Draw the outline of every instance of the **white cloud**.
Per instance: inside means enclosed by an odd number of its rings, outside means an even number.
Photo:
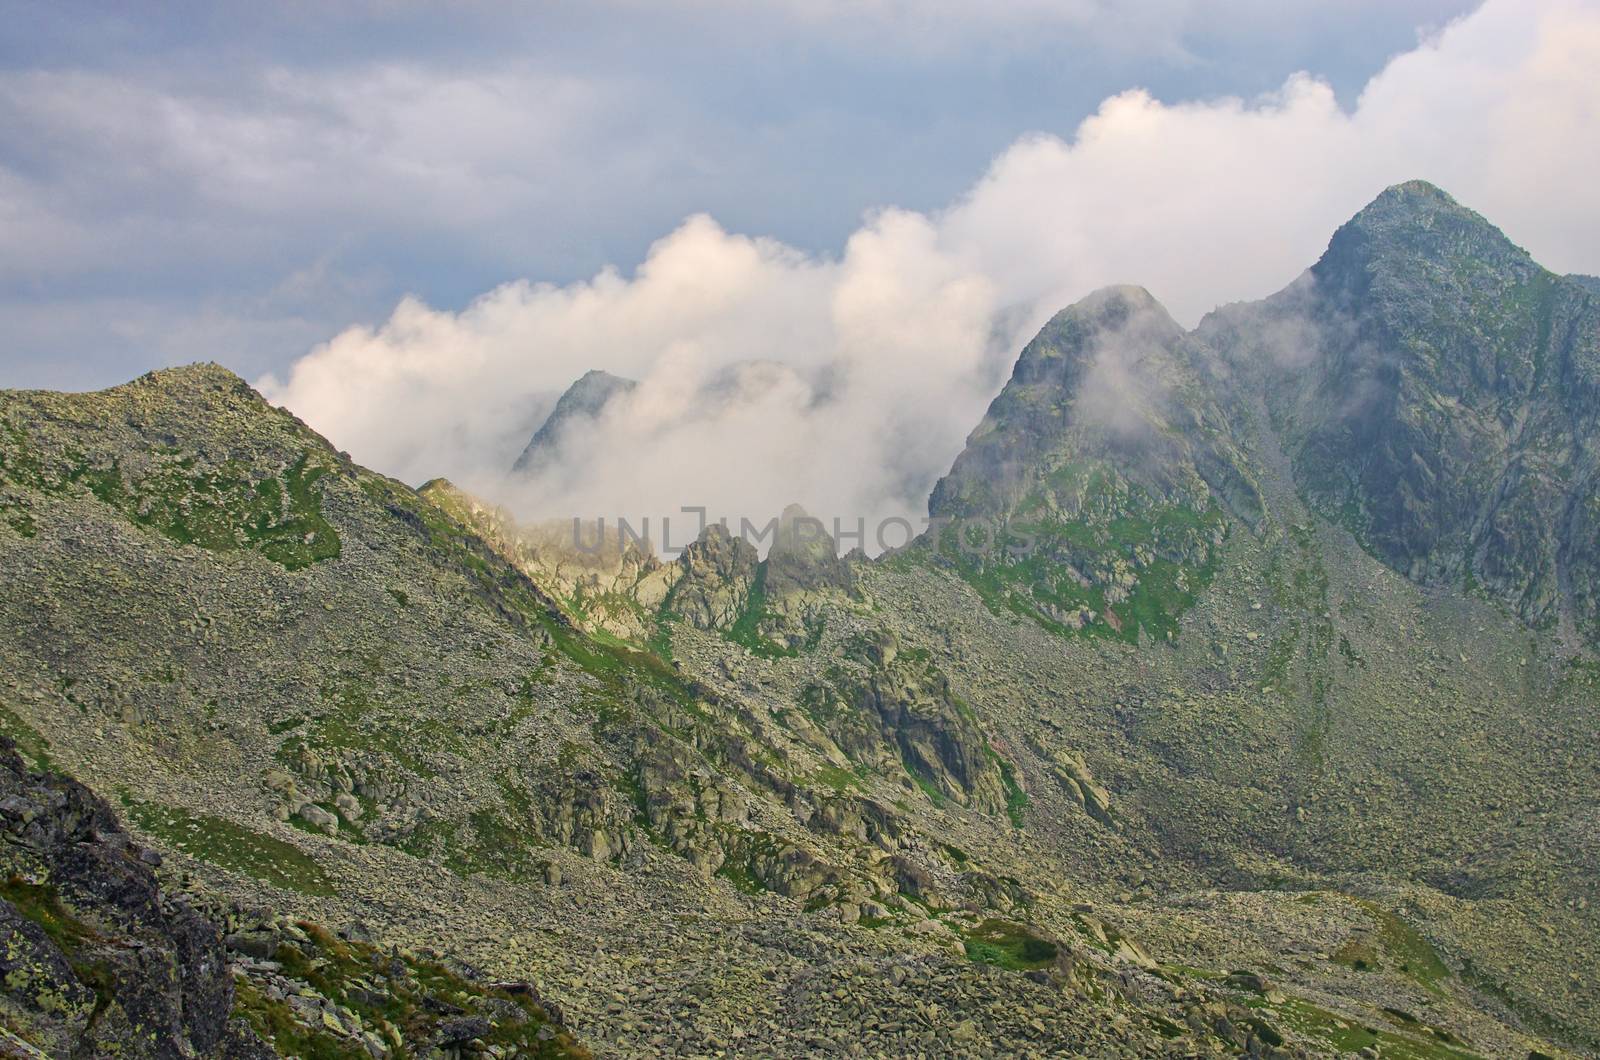
[[[879,514],[886,470],[909,460],[916,477],[927,477],[927,430],[940,454],[950,448],[948,402],[957,399],[968,414],[980,409],[992,385],[973,353],[984,349],[996,300],[991,284],[941,253],[933,223],[920,215],[890,210],[859,231],[838,261],[817,261],[775,242],[727,234],[707,217],[692,218],[656,245],[632,279],[607,270],[586,283],[560,287],[522,283],[502,286],[457,315],[408,301],[379,329],[351,329],[298,363],[286,384],[265,379],[263,389],[370,463],[415,481],[441,472],[491,493],[505,494],[499,479],[531,432],[548,395],[593,366],[642,380],[642,385],[596,434],[572,440],[561,496],[521,498],[543,514],[671,513],[684,504],[704,503],[727,513],[763,518],[797,497],[822,512]]]
[[[1524,242],[1549,266],[1565,270],[1600,267],[1600,185],[1588,178],[1600,158],[1600,85],[1588,71],[1600,64],[1600,6],[1590,3],[1496,1],[1394,61],[1367,85],[1353,111],[1342,111],[1327,84],[1299,74],[1269,97],[1167,105],[1136,89],[1108,99],[1068,144],[1052,136],[1025,140],[1004,153],[968,197],[945,217],[944,228],[979,265],[1018,298],[1060,299],[1108,281],[1147,285],[1186,324],[1223,301],[1259,297],[1284,284],[1319,254],[1332,231],[1384,186],[1416,177],[1432,180]]]
[[[1108,99],[1068,140],[1031,136],[1004,152],[966,197],[934,216],[890,209],[868,218],[837,258],[814,258],[772,241],[737,236],[698,216],[658,242],[632,277],[610,270],[577,285],[506,284],[456,314],[406,300],[380,328],[350,330],[302,358],[284,380],[264,379],[263,388],[364,461],[413,481],[443,473],[485,493],[513,498],[525,515],[663,513],[688,503],[761,519],[795,499],[822,516],[919,516],[932,480],[947,467],[999,382],[994,369],[1048,313],[1106,283],[1146,285],[1187,325],[1220,301],[1259,297],[1289,282],[1320,253],[1333,229],[1387,184],[1419,176],[1443,185],[1559,269],[1600,269],[1600,139],[1593,136],[1600,99],[1600,7],[1575,0],[1497,0],[1396,60],[1370,82],[1353,111],[1342,111],[1326,83],[1298,75],[1269,97],[1165,104],[1135,90]],[[501,478],[550,396],[592,366],[641,379],[643,384],[566,454],[568,475],[519,492]]]

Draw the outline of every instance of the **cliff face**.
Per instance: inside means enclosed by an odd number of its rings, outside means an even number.
[[[264,1049],[245,1023],[230,1020],[235,998],[220,935],[210,921],[161,889],[152,871],[160,856],[130,841],[108,805],[75,781],[55,775],[29,773],[10,739],[0,738],[0,822],[6,842],[0,846],[0,870],[5,877],[0,905],[0,974],[8,988],[0,994],[1,1036],[19,1055],[54,1056],[225,1057],[258,1055]]]
[[[1504,601],[1535,626],[1565,625],[1593,642],[1600,634],[1596,596],[1597,440],[1600,436],[1600,302],[1591,286],[1545,271],[1489,223],[1429,184],[1415,182],[1391,188],[1336,233],[1327,251],[1301,283],[1261,305],[1218,315],[1254,319],[1232,334],[1229,352],[1237,361],[1264,360],[1268,406],[1285,433],[1297,480],[1317,509],[1352,530],[1375,555],[1406,575],[1428,583],[1472,586]]]
[[[1177,618],[1209,581],[1230,513],[1251,522],[1260,518],[1261,503],[1247,463],[1236,447],[1209,378],[1213,353],[1183,331],[1143,288],[1123,287],[1101,290],[1057,314],[1023,350],[1011,378],[930,500],[930,515],[951,522],[926,542],[965,572],[988,598],[1060,630],[1104,633],[1133,640],[1171,636]]]

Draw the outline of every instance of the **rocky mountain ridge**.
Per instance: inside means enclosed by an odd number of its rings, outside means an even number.
[[[203,894],[189,900],[162,887],[153,870],[164,862],[156,851],[132,842],[111,806],[74,781],[49,770],[30,772],[8,739],[0,739],[0,818],[3,822],[0,971],[7,988],[0,996],[0,1051],[16,1057],[87,1056],[217,1057],[221,1060],[252,1060],[279,1055],[455,1057],[474,1044],[500,1056],[585,1057],[526,983],[490,984],[449,968],[435,958],[373,947],[358,924],[337,935],[320,926],[256,911],[206,909]]]
[[[978,545],[953,539],[948,529],[932,545],[963,566],[993,596],[1064,629],[1169,632],[1172,608],[1184,608],[1207,579],[1224,519],[1255,528],[1262,515],[1255,444],[1262,412],[1282,436],[1296,488],[1321,515],[1342,525],[1385,564],[1418,581],[1485,593],[1510,605],[1529,623],[1594,644],[1595,439],[1600,433],[1600,305],[1590,285],[1545,271],[1489,223],[1429,184],[1415,181],[1389,189],[1338,231],[1320,261],[1286,290],[1260,303],[1224,307],[1186,334],[1142,288],[1107,288],[1058,313],[1023,351],[1012,377],[929,502],[931,516],[956,522]]]
[[[99,394],[0,393],[0,721],[29,759],[63,767],[112,800],[138,839],[161,852],[163,881],[216,905],[240,974],[233,1015],[281,1018],[279,1050],[324,1013],[346,1030],[374,1027],[372,956],[397,945],[410,962],[390,983],[402,1006],[446,999],[468,1020],[519,1007],[529,1031],[562,1023],[599,1056],[701,1053],[1169,1056],[1558,1056],[1600,1049],[1600,1012],[1589,972],[1600,954],[1595,668],[1576,588],[1562,596],[1572,630],[1522,606],[1538,577],[1462,586],[1447,564],[1400,562],[1379,534],[1379,498],[1331,507],[1320,469],[1345,467],[1337,408],[1303,397],[1349,367],[1435,357],[1394,337],[1407,321],[1451,352],[1456,328],[1524,349],[1523,303],[1503,297],[1504,328],[1490,328],[1483,305],[1433,318],[1404,309],[1407,275],[1433,289],[1521,291],[1540,276],[1427,188],[1394,188],[1332,249],[1326,274],[1379,276],[1341,296],[1336,330],[1317,273],[1266,304],[1220,311],[1187,335],[1140,289],[1103,291],[1056,316],[1031,346],[931,505],[948,526],[884,559],[842,558],[792,508],[766,555],[715,524],[670,561],[630,542],[574,552],[570,527],[532,528],[442,482],[413,490],[358,466],[218,367],[171,370]],[[1555,554],[1558,590],[1582,567],[1559,522],[1529,555]],[[1447,407],[1415,367],[1388,408]],[[429,947],[485,972],[429,988]],[[1564,494],[1520,478],[1502,488],[1508,504],[1541,505]],[[1469,445],[1438,468],[1456,475],[1488,458]],[[1555,401],[1530,381],[1506,408]],[[1582,367],[1579,340],[1538,347]],[[1568,487],[1582,476],[1558,460],[1543,482]],[[1431,473],[1407,497],[1453,496]],[[298,924],[365,924],[348,938]],[[1380,426],[1432,445],[1432,429]],[[307,964],[264,955],[289,941]],[[1353,492],[1380,481],[1338,471]]]

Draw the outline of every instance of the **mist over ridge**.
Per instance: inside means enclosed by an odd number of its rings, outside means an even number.
[[[1281,289],[1322,252],[1329,233],[1385,186],[1424,176],[1491,217],[1558,271],[1600,271],[1600,193],[1582,176],[1600,164],[1580,101],[1598,92],[1581,57],[1600,52],[1600,14],[1582,4],[1493,2],[1392,61],[1345,111],[1324,82],[1299,74],[1267,97],[1165,104],[1136,89],[1106,100],[1070,142],[1042,135],[1016,142],[960,200],[933,214],[887,208],[869,215],[837,256],[813,257],[772,239],[736,234],[701,214],[661,239],[632,274],[610,269],[565,287],[522,280],[497,287],[457,314],[406,299],[379,328],[352,328],[303,357],[284,378],[264,377],[259,388],[370,464],[413,483],[441,475],[530,519],[670,514],[687,505],[763,521],[795,500],[826,521],[920,520],[929,493],[1008,374],[1017,349],[1057,310],[1107,283],[1142,283],[1187,328],[1217,306]],[[531,484],[505,475],[560,393],[593,368],[638,381],[638,387],[563,446],[560,476]]]

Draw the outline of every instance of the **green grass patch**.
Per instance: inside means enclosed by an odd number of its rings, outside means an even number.
[[[1024,812],[1029,803],[1029,798],[1018,782],[1014,769],[1010,763],[1002,757],[995,755],[994,759],[998,766],[1006,796],[1006,812],[1014,828],[1020,829],[1024,827]]]
[[[1203,510],[1150,498],[1102,467],[1071,465],[1058,470],[1042,488],[1076,495],[1082,517],[1059,519],[1040,492],[1021,503],[1013,520],[997,527],[986,523],[958,523],[944,528],[933,548],[934,554],[974,588],[993,614],[1014,613],[1060,635],[1104,636],[1136,644],[1142,635],[1161,641],[1176,636],[1179,619],[1215,577],[1218,541],[1226,534],[1226,519],[1215,504]],[[1112,578],[1133,578],[1125,599],[1111,603],[1106,592]],[[1085,607],[1095,616],[1079,627],[1057,617],[1076,614]],[[901,563],[917,562],[916,549],[907,549]],[[923,548],[919,559],[925,563],[933,557]]]
[[[313,896],[333,896],[336,891],[332,880],[317,861],[292,844],[222,818],[143,801],[124,794],[122,804],[141,829],[188,855],[286,889]]]
[[[1465,1048],[1453,1035],[1415,1022],[1407,1025],[1409,1034],[1349,1019],[1300,999],[1290,999],[1269,1009],[1281,1023],[1298,1034],[1319,1042],[1337,1054],[1348,1054],[1370,1049],[1386,1060],[1483,1060],[1480,1055]]]
[[[715,875],[726,880],[740,893],[753,896],[763,893],[767,890],[766,886],[750,872],[747,865],[730,859],[717,869]]]
[[[812,774],[813,783],[822,785],[838,792],[861,788],[861,779],[855,771],[826,763]]]
[[[299,570],[341,554],[341,539],[323,514],[319,481],[329,470],[312,463],[309,450],[281,471],[263,476],[233,460],[211,469],[198,469],[195,458],[172,450],[156,452],[150,468],[135,480],[118,462],[104,463],[72,450],[46,464],[28,445],[26,433],[14,428],[6,433],[5,446],[0,451],[0,484],[55,496],[82,489],[129,520],[175,542],[220,552],[254,550],[289,570]],[[6,522],[28,537],[36,530],[31,515],[13,503],[5,507]]]
[[[1436,950],[1415,928],[1395,914],[1379,910],[1382,945],[1387,956],[1400,972],[1406,975],[1434,994],[1442,993],[1441,985],[1454,977]]]
[[[1055,943],[1014,922],[991,917],[965,933],[964,942],[967,956],[972,961],[1018,971],[1049,967],[1055,962],[1059,949]]]
[[[45,737],[8,707],[0,704],[0,730],[15,743],[17,750],[27,764],[35,770],[47,770],[53,768],[48,751],[49,743]]]
[[[1419,932],[1399,916],[1367,901],[1358,902],[1375,921],[1375,932],[1350,937],[1330,956],[1333,961],[1357,971],[1389,970],[1409,978],[1435,996],[1442,996],[1444,984],[1454,977],[1434,948]]]
[[[902,764],[907,774],[916,785],[936,808],[942,808],[949,804],[949,800],[928,777],[905,760],[902,755]]]
[[[726,634],[727,639],[746,648],[760,658],[769,659],[793,657],[799,654],[799,649],[776,643],[762,633],[763,627],[772,617],[768,607],[766,589],[768,562],[764,560],[758,564],[745,607]],[[816,634],[820,638],[820,628]]]

